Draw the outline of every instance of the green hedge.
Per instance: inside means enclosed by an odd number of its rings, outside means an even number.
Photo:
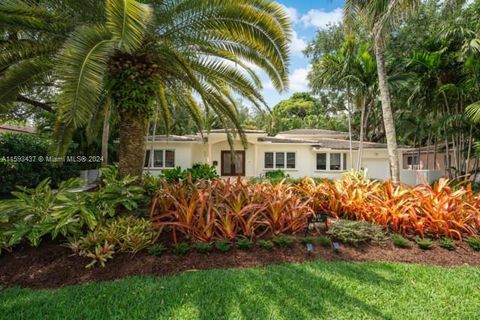
[[[50,141],[36,135],[14,134],[0,134],[0,193],[8,193],[15,190],[15,186],[19,185],[29,187],[34,187],[45,178],[50,177],[52,181],[52,186],[57,186],[59,182],[66,180],[70,178],[79,176],[80,164],[72,162],[61,164],[46,161],[38,162],[38,156],[47,157]],[[35,161],[9,161],[9,157],[15,156],[28,156],[35,157]]]

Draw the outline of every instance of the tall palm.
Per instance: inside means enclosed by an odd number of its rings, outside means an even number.
[[[346,0],[344,7],[344,17],[346,25],[352,25],[355,18],[362,17],[368,25],[373,37],[381,101],[383,118],[387,143],[390,164],[392,183],[399,183],[400,177],[399,159],[396,134],[387,75],[385,61],[385,38],[386,30],[405,15],[411,12],[420,4],[421,0]]]
[[[39,1],[40,5],[7,0],[15,5],[20,5],[22,10],[5,10],[7,15],[15,15],[15,19],[44,21],[46,11],[51,25],[64,23],[68,27],[67,38],[61,32],[62,48],[53,69],[49,65],[44,68],[59,81],[57,137],[59,143],[55,153],[64,154],[75,129],[86,126],[102,110],[100,102],[111,99],[114,110],[120,115],[120,174],[138,175],[142,174],[146,130],[149,117],[153,114],[154,103],[160,108],[164,119],[168,123],[170,106],[177,105],[188,109],[199,127],[202,121],[200,114],[201,107],[219,114],[223,126],[239,133],[244,143],[246,141],[240,126],[234,95],[241,95],[259,108],[266,105],[260,93],[261,84],[259,78],[252,68],[252,64],[260,67],[266,72],[278,90],[285,90],[288,80],[288,45],[291,29],[288,15],[279,4],[266,0],[241,0],[233,1],[211,0],[151,0],[146,4],[132,0],[104,0],[103,6],[96,8],[96,21],[66,18],[64,11],[55,11],[58,7],[41,5],[53,1]],[[65,5],[76,3],[72,0],[60,2]],[[100,3],[93,0],[87,2]],[[20,59],[18,63],[26,62]]]
[[[313,70],[310,74],[310,82],[313,89],[318,91],[327,88],[348,87],[348,89],[353,95],[358,109],[360,109],[360,121],[359,146],[356,165],[358,171],[361,167],[361,162],[365,128],[367,124],[366,114],[367,108],[372,108],[376,100],[377,82],[377,76],[375,60],[369,48],[366,44],[359,43],[355,37],[347,37],[340,50],[330,54],[325,54],[319,62],[313,66]]]

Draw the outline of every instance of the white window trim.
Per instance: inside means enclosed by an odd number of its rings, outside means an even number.
[[[264,151],[263,158],[263,170],[266,171],[273,171],[277,170],[290,171],[297,171],[297,152],[295,151]],[[266,168],[265,165],[265,154],[267,153],[273,153],[273,168]],[[282,168],[277,168],[276,165],[276,153],[284,153],[284,167]],[[293,168],[287,168],[287,153],[291,153],[295,154],[295,167]]]
[[[148,165],[143,168],[147,169],[155,169],[159,170],[166,169],[171,169],[176,167],[176,151],[177,150],[173,149],[168,148],[170,149],[146,149],[145,153],[149,152],[149,158]],[[171,167],[167,167],[165,166],[166,162],[166,151],[172,151],[174,154],[174,165]],[[162,160],[163,166],[154,166],[154,157],[155,151],[163,151],[162,154]]]
[[[345,172],[349,169],[343,169],[344,167],[347,168],[348,161],[344,165],[344,160],[346,160],[343,154],[347,154],[347,152],[341,151],[319,151],[315,153],[315,165],[314,163],[315,168],[314,172],[332,172],[337,173],[341,172]],[[330,167],[330,155],[332,154],[340,154],[340,170],[331,170]],[[317,154],[326,154],[326,169],[317,169]]]

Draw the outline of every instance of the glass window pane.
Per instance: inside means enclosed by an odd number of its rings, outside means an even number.
[[[222,170],[224,175],[230,175],[232,174],[231,170],[232,166],[231,160],[231,156],[230,152],[222,152],[223,157],[222,162]]]
[[[330,156],[330,170],[341,170],[341,154],[339,153],[331,153]]]
[[[170,168],[175,166],[175,151],[173,150],[166,150],[165,153],[165,167],[170,167]]]
[[[273,160],[273,152],[267,152],[265,153],[264,162],[264,168],[272,168],[274,167]]]
[[[148,167],[149,166],[150,154],[150,150],[146,150],[145,160],[144,165],[144,167]]]
[[[281,152],[276,152],[275,155],[275,168],[285,168],[285,153]]]
[[[236,175],[240,175],[243,174],[243,153],[239,152],[236,152],[235,157],[235,173]]]
[[[163,150],[154,150],[154,167],[163,167]]]
[[[317,170],[326,170],[326,154],[324,153],[318,153],[317,156],[317,165],[316,163]]]
[[[345,153],[343,153],[343,170],[347,170],[347,154]]]
[[[289,153],[291,152],[287,153],[287,168],[295,168],[296,156],[296,154],[294,153]]]

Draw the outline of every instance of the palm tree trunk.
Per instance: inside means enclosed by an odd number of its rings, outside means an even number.
[[[107,104],[105,112],[104,119],[102,135],[101,149],[102,161],[102,166],[104,166],[108,165],[108,149],[109,137],[110,129],[109,131],[110,123],[111,108],[110,104]]]
[[[348,84],[347,85],[347,106],[348,120],[349,140],[349,154],[350,162],[349,160],[350,165],[350,169],[353,169],[353,164],[352,137],[351,114],[350,107],[351,109],[350,100],[350,88]]]
[[[375,52],[379,82],[380,95],[381,99],[382,111],[389,158],[390,163],[391,177],[393,183],[397,185],[400,181],[399,159],[395,128],[392,109],[387,76],[386,72],[384,52],[384,39],[382,31],[378,31],[375,35]]]
[[[357,160],[357,170],[360,170],[362,163],[363,142],[364,138],[365,115],[366,107],[366,96],[362,97],[361,116],[360,121],[360,125],[359,142]]]
[[[123,177],[128,175],[133,176],[142,176],[145,155],[146,139],[147,119],[144,117],[124,111],[120,111],[120,139],[119,162],[119,174]]]

